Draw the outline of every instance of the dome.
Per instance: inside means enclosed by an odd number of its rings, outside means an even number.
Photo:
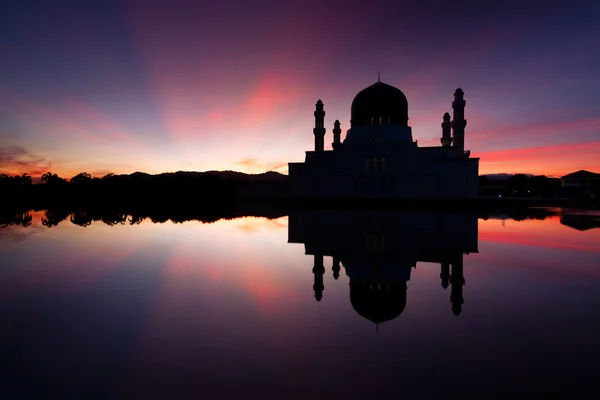
[[[350,301],[355,311],[361,316],[375,323],[382,323],[393,319],[399,316],[403,311],[406,305],[406,283],[404,282],[385,284],[371,284],[364,282],[350,282]]]
[[[377,82],[361,91],[357,94],[352,102],[351,109],[351,127],[355,127],[372,124],[398,124],[407,125],[408,121],[408,102],[406,97],[402,91],[395,87],[381,82]]]

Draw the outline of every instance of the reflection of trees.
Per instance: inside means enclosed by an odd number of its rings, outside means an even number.
[[[137,225],[141,223],[145,218],[145,217],[137,215],[132,215],[129,221],[130,223],[130,225]]]
[[[89,226],[92,222],[97,221],[101,221],[106,224],[110,226],[118,224],[124,224],[127,220],[127,214],[118,212],[112,212],[108,211],[104,212],[92,211],[88,211],[78,210],[71,215],[70,220],[74,224],[85,227]]]
[[[0,228],[5,228],[14,225],[26,227],[30,226],[32,223],[32,217],[30,213],[26,212],[15,212],[11,213],[4,213],[0,214]]]
[[[57,211],[47,210],[45,213],[45,217],[43,217],[41,221],[42,225],[49,228],[57,225],[68,217],[70,213],[65,211]]]
[[[138,225],[147,219],[154,223],[181,223],[189,221],[198,221],[204,223],[211,223],[223,219],[231,219],[244,216],[265,217],[271,219],[278,218],[286,215],[286,211],[266,205],[264,210],[256,210],[254,206],[251,212],[236,211],[230,207],[208,208],[200,207],[192,209],[188,208],[179,209],[175,208],[108,209],[102,208],[78,208],[74,210],[67,208],[50,209],[46,210],[41,220],[42,225],[49,228],[56,226],[65,219],[76,225],[84,227],[90,226],[94,222],[99,221],[109,226],[120,225]],[[17,225],[29,226],[32,222],[31,214],[25,211],[9,211],[0,211],[0,226]]]
[[[69,217],[70,222],[76,225],[86,227],[97,221],[110,226],[119,225],[138,225],[147,219],[154,223],[165,223],[169,221],[173,223],[182,223],[190,221],[198,221],[204,223],[213,223],[220,220],[247,216],[264,217],[272,220],[289,214],[286,208],[267,204],[258,208],[255,204],[249,210],[237,209],[231,206],[217,207],[175,208],[164,207],[148,208],[82,208],[70,209],[63,206],[57,209],[48,209],[41,221],[43,226],[52,227]],[[503,216],[518,221],[530,219],[542,220],[553,215],[558,215],[556,211],[544,209],[516,209],[499,213]],[[32,217],[27,211],[11,209],[0,211],[0,226],[5,227],[12,225],[28,226],[32,224]],[[495,212],[478,214],[480,219],[494,218]],[[393,221],[381,220],[380,225],[392,228]]]
[[[119,224],[124,225],[127,220],[127,215],[122,213],[110,213],[106,215],[104,215],[100,218],[102,222],[103,222],[108,225],[111,226]]]
[[[88,213],[84,211],[79,210],[73,213],[72,212],[70,219],[71,223],[84,227],[88,226],[92,223],[93,219]]]

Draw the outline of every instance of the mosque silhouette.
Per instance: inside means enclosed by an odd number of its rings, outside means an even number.
[[[341,121],[336,120],[333,125],[333,135],[332,150],[325,150],[325,111],[323,101],[319,99],[315,105],[314,118],[314,150],[306,151],[304,162],[289,162],[289,194],[294,198],[339,199],[465,199],[478,197],[478,184],[479,158],[471,157],[471,152],[465,149],[465,131],[466,125],[464,92],[460,87],[455,90],[452,104],[452,120],[448,111],[442,115],[440,146],[419,146],[409,125],[408,101],[401,89],[379,81],[361,91],[352,99],[350,127],[342,141]]]
[[[468,214],[383,210],[327,210],[305,209],[290,212],[288,227],[288,243],[304,243],[306,254],[313,255],[314,293],[317,302],[323,298],[324,285],[323,278],[325,273],[324,256],[333,258],[332,273],[337,281],[343,267],[350,280],[350,301],[355,311],[361,316],[377,324],[391,320],[399,316],[406,307],[408,282],[412,271],[418,262],[439,263],[441,267],[441,286],[446,289],[450,286],[450,300],[452,313],[457,316],[462,312],[463,298],[462,292],[465,281],[463,271],[463,254],[478,253],[478,219],[476,214]]]

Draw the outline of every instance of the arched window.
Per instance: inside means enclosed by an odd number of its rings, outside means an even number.
[[[374,118],[371,118],[371,124],[374,124]]]
[[[373,165],[373,172],[376,173],[377,173],[378,167],[378,159],[374,157],[373,157],[372,161]]]
[[[379,117],[379,124],[382,124],[383,122],[383,117]]]
[[[390,117],[387,117],[387,123],[390,124],[391,122],[391,121]]]
[[[369,167],[370,162],[368,157],[366,158],[365,159],[365,173],[369,173],[370,168]]]
[[[386,172],[386,159],[384,158],[382,158],[381,163],[381,172],[384,173]]]

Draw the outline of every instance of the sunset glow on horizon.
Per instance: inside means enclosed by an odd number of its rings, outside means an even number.
[[[527,1],[487,4],[470,0],[459,7],[443,1],[376,2],[366,6],[313,2],[221,2],[209,5],[188,1],[152,2],[130,0],[96,3],[64,1],[59,4],[25,0],[10,3],[0,17],[0,173],[40,175],[51,170],[66,179],[84,171],[96,176],[114,173],[228,170],[257,173],[273,170],[287,174],[287,162],[303,161],[305,152],[313,149],[314,106],[319,98],[325,103],[326,149],[331,149],[333,122],[340,119],[343,139],[350,126],[350,105],[356,93],[377,81],[378,70],[382,81],[397,87],[408,96],[409,123],[420,146],[439,146],[443,113],[451,111],[454,90],[460,86],[465,91],[467,125],[464,146],[480,159],[480,174],[525,173],[561,176],[584,168],[600,174],[600,56],[594,51],[600,32],[596,17],[600,6],[589,2],[563,7]]]

